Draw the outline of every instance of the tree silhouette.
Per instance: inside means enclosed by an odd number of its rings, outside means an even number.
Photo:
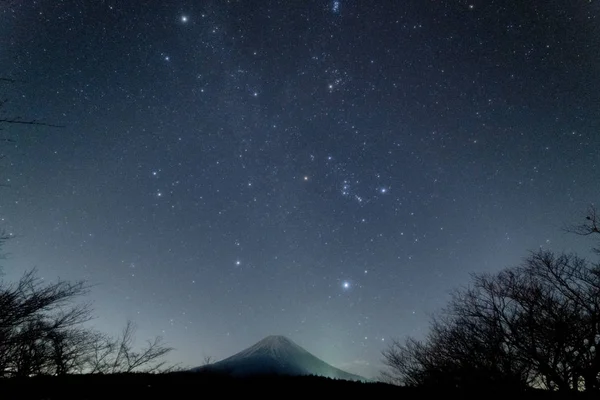
[[[92,319],[92,310],[87,303],[77,301],[89,292],[89,286],[84,282],[59,281],[55,283],[46,283],[36,276],[36,270],[27,271],[15,284],[0,280],[0,378],[11,377],[25,377],[35,375],[63,375],[73,373],[109,373],[143,371],[148,372],[160,372],[169,370],[162,359],[172,349],[164,345],[159,336],[140,349],[134,349],[135,325],[129,320],[121,335],[115,339],[94,330],[84,324]],[[32,125],[52,127],[62,126],[31,119],[7,116],[2,112],[8,101],[0,99],[0,130],[9,125]],[[4,244],[14,236],[0,230],[0,256]],[[0,77],[0,84],[15,84],[16,80]],[[0,138],[2,143],[13,143],[12,138]]]
[[[578,224],[570,225],[565,228],[565,231],[572,233],[582,236],[600,235],[600,215],[595,205],[590,205],[586,211],[584,215],[583,222]],[[593,251],[600,255],[600,247],[594,247]]]
[[[39,375],[63,375],[73,373],[118,373],[141,372],[166,372],[175,367],[165,367],[164,357],[173,349],[164,345],[162,338],[157,337],[139,349],[134,346],[136,326],[132,321],[128,321],[120,336],[112,338],[85,326],[85,322],[91,320],[91,308],[85,303],[78,303],[77,300],[88,292],[89,287],[83,282],[74,282],[60,281],[56,283],[47,284],[37,277],[34,270],[28,272],[15,284],[0,282],[0,377],[13,377]]]
[[[105,335],[98,335],[92,345],[92,354],[89,360],[89,373],[118,373],[145,372],[149,373],[169,371],[174,367],[165,368],[165,362],[161,359],[173,349],[165,346],[161,337],[156,337],[153,341],[148,341],[144,347],[136,351],[134,348],[134,341],[136,326],[132,321],[128,321],[121,333],[117,338],[112,338]]]
[[[32,270],[24,274],[17,283],[0,282],[0,376],[26,376],[48,372],[52,354],[48,345],[52,337],[69,337],[68,332],[75,327],[80,325],[90,319],[90,309],[87,304],[74,304],[75,299],[87,293],[88,287],[82,282],[71,282],[61,281],[51,284],[45,284],[35,275],[36,270]]]
[[[480,386],[523,389],[527,387],[542,387],[550,390],[600,392],[600,352],[596,350],[600,343],[600,266],[575,255],[542,250],[530,253],[520,266],[506,269],[496,274],[473,274],[470,286],[454,292],[449,303],[432,322],[430,332],[422,342],[410,338],[403,342],[395,341],[383,353],[385,363],[389,368],[386,372],[386,378],[397,383],[414,386],[432,385],[471,388]],[[598,233],[594,212],[579,228],[582,235]]]

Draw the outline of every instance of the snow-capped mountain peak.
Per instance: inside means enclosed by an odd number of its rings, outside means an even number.
[[[268,355],[278,359],[284,359],[294,353],[308,353],[308,352],[289,339],[284,336],[278,335],[272,335],[265,338],[248,348],[227,359],[232,360],[255,356],[266,356]]]
[[[228,358],[210,365],[195,368],[191,371],[208,371],[224,373],[234,376],[246,376],[270,374],[281,375],[315,375],[347,380],[366,380],[362,377],[345,372],[326,363],[304,349],[285,336],[277,335],[272,335],[241,351]]]

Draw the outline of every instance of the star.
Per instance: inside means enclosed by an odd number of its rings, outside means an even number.
[[[59,0],[28,28],[35,41],[13,34],[20,56],[1,59],[0,90],[13,104],[0,105],[1,140],[17,140],[0,147],[0,226],[0,251],[20,251],[6,268],[22,269],[22,259],[60,258],[50,273],[68,280],[83,276],[106,284],[90,293],[98,312],[122,321],[139,310],[144,327],[151,319],[148,335],[164,334],[176,349],[196,346],[198,327],[208,315],[219,316],[201,340],[221,345],[211,351],[220,359],[239,351],[264,334],[284,334],[314,349],[315,329],[343,330],[343,338],[320,338],[349,360],[366,360],[349,368],[367,378],[377,376],[380,352],[394,337],[416,334],[418,339],[427,338],[428,314],[444,310],[452,287],[469,287],[470,276],[520,265],[519,254],[572,247],[578,237],[558,235],[556,228],[534,224],[560,208],[553,222],[578,224],[581,203],[600,202],[583,182],[593,182],[594,168],[579,168],[600,144],[593,122],[600,82],[586,83],[580,71],[589,71],[593,63],[584,53],[596,42],[589,34],[567,40],[544,29],[528,29],[521,15],[505,11],[502,2],[460,1],[439,25],[439,6],[404,10],[376,3],[368,13],[358,0],[331,0],[258,10],[250,1],[172,2],[107,2],[97,10],[101,20],[111,20],[110,32],[101,24],[84,25],[85,15],[68,15],[82,0]],[[541,28],[550,26],[556,16],[566,24],[582,16],[565,2],[555,2],[552,9],[535,16]],[[55,128],[6,125],[6,119],[19,117],[68,126],[68,135],[54,134]],[[202,363],[175,351],[164,360],[168,365]],[[462,71],[454,67],[478,54],[483,66],[495,66],[491,74],[469,63]],[[32,12],[26,7],[12,7],[10,16],[22,21]],[[538,132],[530,127],[532,121],[551,121],[552,131]],[[28,63],[45,59],[43,79]],[[561,188],[560,199],[542,195]],[[2,246],[10,231],[19,238]],[[61,20],[73,29],[52,29]],[[561,98],[544,98],[544,87]],[[488,49],[501,49],[502,62]],[[482,251],[472,255],[472,240]],[[120,329],[104,322],[97,328]],[[12,39],[0,27],[0,39]],[[29,131],[36,139],[22,143]],[[41,91],[46,101],[34,101]],[[587,253],[588,241],[578,246]]]
[[[338,0],[334,0],[332,6],[332,11],[334,14],[338,14],[340,10],[340,1]]]

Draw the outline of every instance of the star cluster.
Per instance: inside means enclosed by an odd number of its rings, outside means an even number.
[[[579,242],[564,235],[558,227],[598,197],[598,160],[600,113],[598,6],[593,2],[516,4],[505,1],[464,2],[270,1],[158,2],[14,1],[0,7],[0,71],[17,82],[1,88],[9,101],[4,111],[64,125],[62,129],[15,127],[4,133],[16,140],[3,161],[1,179],[11,182],[0,203],[0,216],[6,230],[16,233],[6,271],[9,279],[36,265],[45,278],[86,279],[97,285],[92,292],[100,327],[117,331],[129,316],[139,322],[141,335],[162,334],[177,350],[172,357],[186,365],[199,365],[205,353],[220,359],[270,334],[285,334],[328,362],[368,377],[377,375],[381,351],[389,338],[424,334],[430,314],[443,305],[452,288],[466,283],[470,272],[494,271],[519,262],[529,249],[545,246],[577,247]]]

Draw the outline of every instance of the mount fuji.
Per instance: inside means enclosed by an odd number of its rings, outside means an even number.
[[[291,376],[314,375],[338,379],[356,381],[367,381],[367,379],[357,375],[351,374],[328,364],[307,351],[285,336],[268,336],[250,347],[237,353],[232,356],[215,363],[190,369],[194,372],[209,372],[220,373],[236,377],[246,377],[260,375],[287,375]]]

